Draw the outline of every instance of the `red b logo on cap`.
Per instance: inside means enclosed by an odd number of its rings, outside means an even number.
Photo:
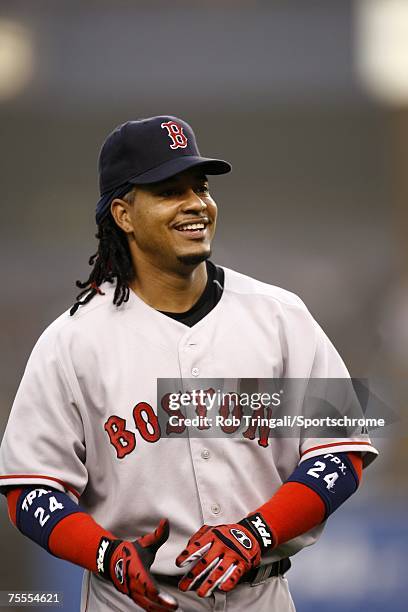
[[[183,129],[180,125],[173,121],[170,121],[161,123],[161,128],[166,128],[168,132],[168,136],[172,139],[172,143],[170,146],[171,149],[183,148],[187,148],[187,137],[183,134]]]

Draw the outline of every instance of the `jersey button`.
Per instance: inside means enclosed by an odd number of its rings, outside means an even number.
[[[218,515],[220,513],[221,509],[219,505],[218,504],[214,504],[211,506],[211,510],[213,514]]]
[[[194,377],[197,377],[199,374],[200,373],[198,368],[197,367],[193,367],[195,368],[192,368],[191,372]]]
[[[206,460],[210,458],[210,451],[208,449],[204,449],[201,454],[201,457]]]

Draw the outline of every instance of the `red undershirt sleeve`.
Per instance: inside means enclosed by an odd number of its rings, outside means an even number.
[[[49,540],[49,548],[54,555],[79,565],[93,572],[97,572],[97,566],[96,562],[98,546],[102,537],[106,537],[112,539],[117,539],[114,535],[100,526],[88,513],[77,513],[66,517],[56,525],[51,534]]]

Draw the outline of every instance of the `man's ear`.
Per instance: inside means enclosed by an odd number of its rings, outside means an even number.
[[[112,216],[117,225],[126,233],[128,234],[133,232],[133,226],[131,221],[130,212],[130,207],[132,206],[125,201],[119,198],[115,198],[112,202],[110,208]]]

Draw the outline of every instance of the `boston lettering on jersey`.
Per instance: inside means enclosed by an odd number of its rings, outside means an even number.
[[[122,459],[136,449],[137,442],[136,435],[133,430],[133,426],[144,441],[152,443],[157,442],[162,436],[162,429],[158,417],[153,408],[149,403],[143,401],[136,404],[132,412],[133,424],[126,423],[126,419],[118,415],[111,415],[104,424],[104,428],[112,445],[116,448],[117,459]],[[253,412],[247,428],[242,432],[242,436],[249,440],[257,439],[259,446],[266,448],[269,444],[268,440],[272,429],[265,423],[272,417],[272,409],[268,407],[262,407]],[[229,435],[234,434],[242,425],[242,408],[235,402],[228,403],[224,400],[218,410],[215,418],[219,420],[220,431],[224,434]],[[170,409],[169,404],[169,393],[162,398],[161,408],[168,416],[165,432],[166,438],[171,434],[184,434],[191,421],[178,409]],[[196,407],[197,430],[209,429],[207,418],[207,406],[200,404]],[[204,393],[210,393],[213,389],[208,389]],[[177,424],[172,424],[172,420],[176,420]]]

